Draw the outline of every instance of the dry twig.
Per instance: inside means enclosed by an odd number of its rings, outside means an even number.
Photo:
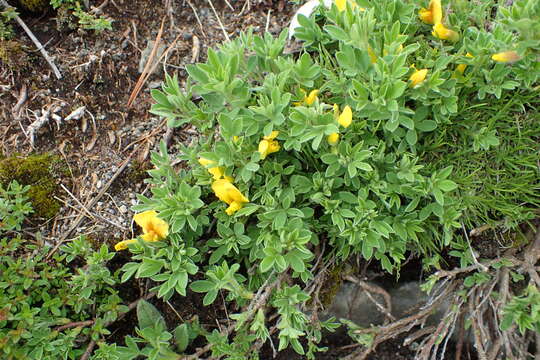
[[[108,182],[96,196],[85,206],[87,209],[91,209],[101,198],[109,188],[116,179],[123,171],[126,168],[130,161],[137,148],[131,152]],[[66,240],[69,235],[77,228],[85,216],[85,213],[80,213],[69,229],[62,234],[54,248],[47,255],[46,259],[49,259],[58,249]]]

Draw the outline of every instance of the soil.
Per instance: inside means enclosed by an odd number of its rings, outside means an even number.
[[[178,74],[181,82],[186,78],[185,65],[204,60],[207,49],[225,40],[224,31],[232,38],[252,25],[259,34],[265,30],[277,35],[288,23],[296,7],[285,0],[212,1],[208,0],[175,1],[165,0],[102,0],[90,2],[92,11],[112,19],[112,30],[98,33],[63,26],[59,31],[60,16],[52,9],[43,14],[22,13],[22,18],[45,47],[62,73],[62,78],[58,79],[21,28],[15,26],[16,40],[22,47],[11,60],[0,64],[0,151],[4,156],[52,153],[62,157],[69,169],[68,181],[69,191],[61,189],[56,195],[63,205],[55,217],[42,222],[33,229],[40,230],[45,240],[55,244],[57,238],[86,235],[98,244],[105,242],[112,245],[118,241],[133,237],[138,230],[132,221],[133,212],[130,208],[137,203],[136,196],[149,190],[144,181],[149,164],[149,154],[165,139],[174,158],[175,146],[179,141],[188,145],[196,133],[188,127],[168,132],[165,121],[148,113],[152,102],[149,89],[159,87],[165,72]],[[164,315],[170,327],[197,314],[202,325],[214,328],[226,315],[219,306],[204,308],[199,294],[190,294],[185,298],[174,297],[168,304],[156,299],[151,300]],[[162,44],[172,47],[165,60],[151,76],[130,107],[126,105],[139,78],[139,61],[149,41],[155,39],[163,23]],[[319,359],[336,359],[355,350],[349,337],[344,334],[327,335],[321,345],[330,347],[328,352],[320,354]],[[414,352],[402,346],[403,339],[395,339],[379,346],[369,359],[414,359]],[[133,312],[110,327],[112,334],[108,340],[122,344],[123,336],[134,333],[136,318]],[[130,303],[145,294],[151,286],[147,283],[134,280],[123,285],[120,290],[125,301]],[[31,124],[44,116],[47,120],[36,133],[33,144],[27,131]],[[111,263],[111,269],[115,270],[128,260],[128,255],[118,254]],[[277,359],[302,359],[291,350],[278,354]],[[63,120],[83,105],[85,109],[80,119]],[[273,355],[270,346],[261,349],[261,359],[271,359]],[[103,189],[107,189],[94,206],[87,206]],[[223,30],[210,4],[214,6],[223,26]],[[82,213],[82,222],[75,222]],[[25,99],[21,106],[17,105],[20,99]]]

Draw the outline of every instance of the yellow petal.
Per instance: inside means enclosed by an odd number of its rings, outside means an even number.
[[[222,201],[223,201],[229,205],[235,201],[243,203],[249,201],[234,185],[225,179],[220,179],[212,182],[212,189],[217,197]]]
[[[377,61],[377,56],[373,50],[369,45],[368,47],[368,54],[370,58],[370,62],[372,63],[376,63]]]
[[[279,134],[279,131],[272,131],[270,135],[268,136],[263,137],[263,139],[268,140],[272,140],[276,138]]]
[[[280,150],[280,146],[278,141],[276,140],[270,140],[269,143],[268,149],[267,153],[270,154],[276,152]]]
[[[520,60],[520,56],[518,55],[516,51],[505,51],[507,52],[503,52],[497,53],[492,55],[492,60],[503,63],[509,63],[514,62]]]
[[[437,24],[442,22],[442,17],[443,19],[441,0],[431,0],[429,4],[429,11],[431,12],[432,16],[433,24]]]
[[[347,0],[335,0],[335,4],[337,8],[340,12],[344,11],[346,8],[346,6]]]
[[[463,74],[467,66],[467,64],[459,64],[458,66],[457,64],[456,71],[459,72],[461,74]]]
[[[233,201],[226,210],[225,210],[228,215],[231,215],[242,208],[243,207],[243,203],[235,201]]]
[[[234,143],[238,143],[240,139],[240,137],[238,136],[233,136],[233,141]]]
[[[338,123],[342,126],[346,128],[350,126],[352,122],[352,111],[351,109],[347,104],[338,119]]]
[[[149,227],[151,223],[157,216],[157,212],[153,210],[149,210],[141,213],[135,214],[133,219],[143,230],[145,233]]]
[[[315,101],[319,92],[319,90],[315,89],[317,90],[312,90],[309,95],[309,96],[306,97],[305,102],[308,105],[312,105]]]
[[[152,233],[160,239],[168,236],[168,224],[163,220],[158,218],[157,215],[158,215],[156,211],[150,210],[142,213],[136,214],[134,217],[135,222],[143,229],[143,238],[145,234]],[[150,240],[153,241],[158,241],[156,240]]]
[[[210,174],[212,174],[213,178],[217,180],[218,179],[220,179],[224,174],[224,170],[226,170],[222,167],[213,167],[207,169]]]
[[[160,238],[156,232],[152,231],[150,231],[150,232],[142,234],[141,237],[144,241],[149,242],[155,242],[160,240]]]
[[[212,165],[216,163],[215,161],[203,158],[199,158],[198,161],[202,166],[206,167],[208,172],[212,175],[214,179],[217,179],[222,178],[225,170],[223,167],[216,167],[218,166],[213,167],[209,167],[209,165]]]
[[[261,140],[259,143],[258,148],[258,152],[262,155],[260,156],[261,160],[264,160],[268,154],[269,142],[269,140]]]
[[[447,28],[441,23],[436,23],[433,27],[432,35],[440,39],[455,42],[459,40],[459,34],[456,32]]]
[[[424,23],[429,24],[433,24],[433,18],[432,13],[430,10],[423,8],[421,8],[419,12],[419,17]]]
[[[135,239],[131,239],[129,240],[125,240],[120,242],[116,244],[115,245],[114,247],[116,251],[119,251],[127,249],[129,244],[137,242],[137,240]]]
[[[329,145],[333,146],[337,144],[339,141],[339,137],[341,136],[337,133],[332,133],[327,137],[327,141]]]
[[[204,158],[202,158],[202,157],[198,159],[198,161],[201,165],[206,167],[207,166],[213,164],[215,164],[215,161]]]
[[[415,87],[420,84],[424,81],[427,75],[428,71],[428,69],[420,69],[422,70],[417,70],[411,75],[409,79],[412,82],[408,85],[411,87]]]

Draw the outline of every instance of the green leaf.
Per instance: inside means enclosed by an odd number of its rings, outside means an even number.
[[[443,180],[437,183],[438,188],[445,192],[448,192],[454,190],[458,187],[456,183],[450,180]]]
[[[417,134],[415,130],[409,130],[408,132],[407,130],[406,139],[410,146],[417,144]]]
[[[299,272],[304,272],[305,270],[305,266],[304,262],[293,253],[292,252],[288,254],[287,253],[286,259],[290,266],[292,267],[294,271]]]
[[[207,292],[215,288],[215,286],[213,282],[206,280],[199,280],[191,283],[190,287],[192,291],[199,293]]]
[[[218,292],[217,290],[212,290],[208,292],[203,299],[203,305],[206,306],[207,306],[213,303],[215,300],[217,296]]]
[[[174,337],[176,345],[177,348],[179,352],[184,352],[186,349],[189,343],[189,338],[188,325],[186,323],[179,325],[174,331]]]
[[[325,27],[324,25],[324,30],[335,40],[346,41],[350,40],[348,35],[342,28],[332,25],[326,25]]]
[[[442,192],[438,188],[434,188],[433,190],[433,194],[438,204],[443,205],[444,205],[444,196]]]
[[[133,275],[138,269],[139,267],[139,263],[132,262],[128,262],[122,267],[121,271],[125,272],[124,273],[121,278],[121,283],[125,282],[130,279]]]
[[[262,273],[269,271],[273,266],[274,260],[275,259],[271,256],[266,256],[262,261],[259,268]]]
[[[139,329],[144,329],[148,327],[153,327],[157,324],[161,325],[161,329],[166,329],[166,324],[164,318],[154,305],[143,299],[137,303],[136,313],[137,311],[138,325]]]
[[[188,72],[189,76],[193,78],[195,80],[200,83],[207,83],[208,81],[208,77],[206,73],[200,69],[200,67],[196,65],[189,64],[187,65],[186,66],[186,71]]]
[[[156,274],[161,270],[164,265],[164,264],[163,260],[156,260],[149,258],[143,258],[143,260],[138,269],[136,277],[140,278],[141,277],[150,277]]]
[[[424,120],[424,121],[417,123],[416,126],[417,129],[423,132],[427,132],[435,130],[437,128],[437,124],[435,121],[431,120]]]

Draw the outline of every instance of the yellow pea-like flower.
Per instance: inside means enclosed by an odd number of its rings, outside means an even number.
[[[421,84],[425,79],[428,73],[428,69],[421,69],[419,70],[415,70],[415,72],[411,75],[409,79],[410,83],[409,86],[414,88],[415,87]]]
[[[212,189],[219,200],[220,200],[228,204],[229,206],[226,210],[226,214],[230,215],[242,208],[244,204],[249,202],[248,198],[243,195],[238,188],[226,179],[220,179],[212,182]]]
[[[347,8],[346,7],[347,0],[335,0],[335,2],[334,2],[336,6],[341,13],[343,11]]]
[[[347,2],[348,2],[351,4],[351,8],[354,9],[358,6],[354,0],[353,1],[345,0],[335,0],[334,2],[336,6],[340,12],[345,11]],[[365,9],[360,7],[359,9],[362,11],[365,11]]]
[[[328,134],[327,140],[328,144],[332,146],[335,146],[339,141],[340,136],[339,133],[333,133],[329,135]]]
[[[319,90],[317,88],[316,90],[312,90],[308,96],[306,97],[304,101],[306,105],[312,105],[318,97]]]
[[[158,212],[151,210],[134,215],[134,220],[142,229],[144,233],[140,236],[144,241],[153,242],[158,241],[167,237],[169,227],[167,223],[163,220],[157,217]],[[127,248],[129,244],[136,242],[136,239],[132,239],[128,240],[122,241],[115,245],[115,250],[118,251],[123,250]]]
[[[463,74],[466,68],[467,68],[467,64],[458,64],[456,68],[456,72],[460,73],[458,74]],[[473,55],[469,53],[468,53],[464,56],[473,58]]]
[[[280,146],[278,141],[274,139],[279,135],[279,131],[272,131],[270,135],[268,136],[263,137],[263,138],[264,139],[259,142],[258,151],[261,155],[261,159],[263,160],[270,154],[276,152],[280,150]]]
[[[224,175],[225,170],[224,167],[215,166],[211,167],[210,165],[216,164],[215,163],[215,161],[204,158],[199,158],[198,161],[201,165],[207,167],[207,171],[212,175],[215,180],[222,178]]]
[[[436,23],[433,27],[432,35],[438,38],[443,40],[447,40],[453,42],[457,42],[459,39],[459,34],[456,32],[452,30],[447,28],[441,23]]]
[[[370,60],[371,63],[376,63],[378,58],[377,57],[377,56],[373,50],[369,45],[367,50]]]
[[[425,23],[434,25],[442,22],[443,15],[442,12],[442,7],[441,0],[431,0],[427,9],[423,8],[419,11],[419,16],[421,20]]]
[[[507,51],[498,53],[492,55],[492,60],[503,63],[510,63],[515,62],[521,59],[521,58],[516,51]]]
[[[350,126],[352,122],[352,111],[349,105],[345,106],[343,112],[339,115],[338,120],[337,120],[340,125],[346,128]]]

